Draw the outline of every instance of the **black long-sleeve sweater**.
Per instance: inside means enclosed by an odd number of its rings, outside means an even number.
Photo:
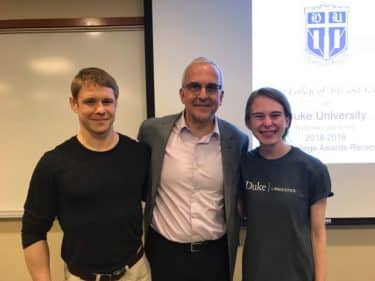
[[[72,271],[87,272],[111,272],[125,265],[128,259],[135,254],[141,243],[142,231],[142,213],[141,200],[145,191],[147,172],[149,161],[149,153],[147,147],[121,134],[119,142],[113,149],[105,152],[97,152],[86,149],[73,137],[45,154],[39,161],[33,174],[24,208],[24,214],[22,222],[22,243],[25,248],[37,241],[44,240],[55,218],[59,221],[64,234],[61,254],[63,259]]]

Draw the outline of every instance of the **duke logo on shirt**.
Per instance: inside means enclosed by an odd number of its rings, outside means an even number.
[[[255,191],[266,192],[267,190],[267,185],[265,184],[261,184],[259,181],[255,183],[251,181],[246,181],[246,189],[248,190]]]

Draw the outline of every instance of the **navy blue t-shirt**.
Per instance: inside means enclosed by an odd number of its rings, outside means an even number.
[[[242,160],[241,166],[242,184],[247,212],[247,230],[243,258],[243,281],[312,281],[314,277],[314,270],[313,257],[310,234],[310,206],[321,199],[332,195],[330,179],[326,166],[319,160],[305,153],[296,147],[292,147],[290,151],[281,158],[269,160],[262,157],[257,149],[249,152]]]

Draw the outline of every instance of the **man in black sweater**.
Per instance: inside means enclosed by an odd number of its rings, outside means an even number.
[[[146,146],[114,131],[113,127],[119,92],[118,86],[113,77],[102,69],[90,67],[82,69],[74,78],[71,85],[72,96],[70,98],[71,109],[77,114],[79,121],[79,133],[51,150],[45,153],[39,161],[32,176],[24,209],[22,224],[22,240],[26,263],[33,281],[51,281],[49,262],[48,245],[46,235],[52,225],[55,218],[57,218],[63,231],[63,239],[61,255],[66,265],[65,280],[109,281],[116,280],[124,281],[128,280],[147,281],[151,280],[148,261],[143,253],[142,239],[142,210],[141,201],[144,196],[144,190],[149,162],[149,153]]]

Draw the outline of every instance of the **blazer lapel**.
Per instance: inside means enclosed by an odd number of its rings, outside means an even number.
[[[235,163],[232,162],[235,161],[234,156],[235,155],[234,151],[234,147],[235,143],[234,136],[231,130],[229,130],[225,124],[218,119],[219,124],[221,147],[222,156],[223,174],[223,181],[224,197],[226,209],[226,219],[228,219],[228,215],[227,210],[231,210],[230,206],[232,203],[231,197],[235,195],[232,189],[232,177],[234,174],[233,169],[235,169]]]

